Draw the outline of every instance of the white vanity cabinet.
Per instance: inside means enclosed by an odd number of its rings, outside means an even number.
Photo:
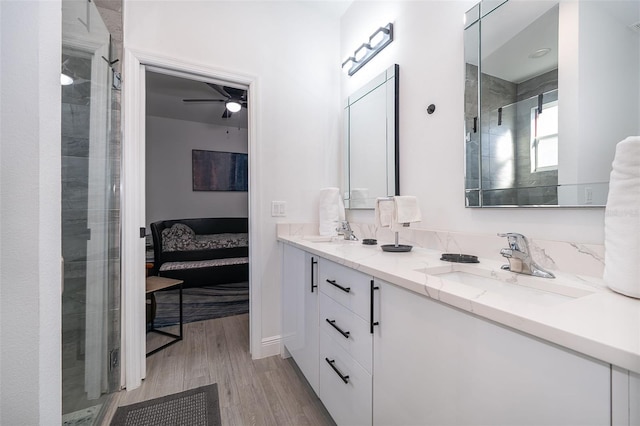
[[[605,425],[611,423],[610,383],[611,366],[500,326],[385,282],[376,280],[375,316],[380,325],[374,329],[373,356],[373,425],[449,425],[472,424],[510,425]]]
[[[371,305],[370,290],[372,283],[371,277],[333,262],[323,260],[319,275],[320,299],[319,319],[320,333],[320,390],[319,397],[335,421],[339,425],[372,425],[372,335],[369,328]]]
[[[318,280],[319,258],[287,244],[283,244],[283,286],[282,290],[283,312],[283,342],[286,349],[293,358],[311,386],[318,395],[319,391],[319,361],[318,290],[317,284]]]
[[[640,425],[640,374],[634,373],[614,366],[612,369],[612,426],[636,426]]]

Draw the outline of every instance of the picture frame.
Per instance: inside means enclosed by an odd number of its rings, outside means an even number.
[[[243,153],[200,150],[193,149],[192,152],[192,177],[193,191],[248,191],[248,155]]]

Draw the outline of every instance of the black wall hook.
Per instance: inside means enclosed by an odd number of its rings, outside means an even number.
[[[427,112],[428,114],[432,114],[434,113],[436,108],[434,104],[430,104],[427,108]]]

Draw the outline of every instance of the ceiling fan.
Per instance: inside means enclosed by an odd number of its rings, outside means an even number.
[[[227,118],[231,117],[232,113],[237,112],[243,107],[247,108],[247,90],[241,89],[209,83],[205,83],[214,90],[226,99],[183,99],[183,103],[201,103],[224,102],[226,107],[221,118]]]

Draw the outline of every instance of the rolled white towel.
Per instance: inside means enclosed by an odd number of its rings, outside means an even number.
[[[394,199],[395,207],[392,228],[396,229],[401,228],[403,223],[412,223],[421,221],[421,212],[418,203],[417,197],[413,196],[395,196]]]
[[[338,188],[331,187],[321,189],[319,199],[319,235],[326,236],[332,236],[337,235],[337,228],[340,221],[345,220],[344,204],[340,192]]]
[[[392,223],[395,208],[395,204],[392,198],[377,198],[375,204],[375,222],[377,227],[381,227],[383,228],[390,227]]]
[[[603,279],[612,290],[636,298],[640,298],[640,136],[633,136],[625,139],[617,144],[610,177],[608,197],[605,210],[605,265]]]

